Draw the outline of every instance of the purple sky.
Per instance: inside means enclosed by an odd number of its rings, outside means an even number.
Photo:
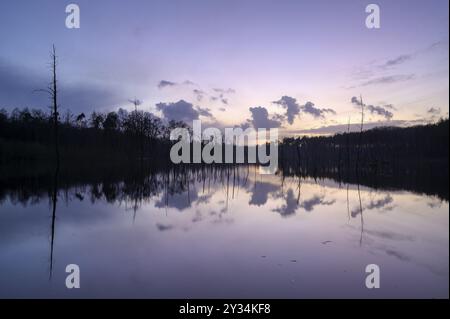
[[[45,97],[31,91],[45,86],[49,80],[49,53],[52,43],[56,45],[60,66],[61,106],[76,113],[82,112],[116,110],[120,107],[132,109],[127,99],[138,98],[144,101],[142,108],[168,118],[185,112],[186,120],[191,116],[223,125],[248,123],[279,126],[290,133],[329,133],[340,130],[351,118],[352,124],[359,121],[358,106],[350,101],[352,97],[362,95],[367,108],[367,122],[401,125],[421,122],[449,116],[448,0],[420,1],[375,1],[381,8],[381,29],[365,28],[365,7],[371,1],[273,1],[195,0],[173,1],[75,1],[81,8],[81,29],[65,28],[65,7],[70,1],[34,1],[0,1],[0,108],[29,107],[45,108],[48,103]]]

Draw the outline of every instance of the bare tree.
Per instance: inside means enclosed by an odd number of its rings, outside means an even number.
[[[137,111],[137,107],[142,104],[142,101],[138,99],[134,98],[135,99],[129,99],[128,101],[134,105],[135,107],[135,111]]]
[[[356,167],[358,171],[359,166],[360,156],[362,144],[363,129],[364,117],[364,106],[362,98],[362,96],[360,96],[361,114],[360,135],[359,133],[359,143],[357,152],[357,156]]]
[[[59,115],[58,108],[58,104],[57,75],[56,69],[57,63],[57,59],[55,45],[53,45],[52,48],[51,55],[50,53],[51,61],[50,65],[52,76],[52,80],[46,89],[40,89],[35,91],[43,92],[48,94],[52,102],[51,109],[51,117],[53,125],[53,131],[55,151],[56,163],[56,169],[59,169],[60,163],[60,157],[58,135],[58,121]]]
[[[56,73],[57,59],[55,46],[53,44],[51,57],[52,61],[52,76],[53,74],[51,88],[50,90],[53,104],[53,113],[54,135],[55,150],[56,160],[56,164],[59,169],[60,159],[58,135],[58,115],[57,92],[58,94],[57,87],[57,78]]]

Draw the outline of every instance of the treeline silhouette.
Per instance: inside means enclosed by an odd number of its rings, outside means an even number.
[[[79,160],[96,161],[106,160],[113,161],[136,159],[149,159],[155,162],[168,161],[169,159],[164,154],[168,155],[171,143],[169,139],[170,131],[176,127],[187,127],[185,123],[173,121],[163,124],[162,120],[149,112],[137,110],[130,112],[120,108],[119,111],[106,113],[94,112],[87,116],[83,112],[75,116],[69,110],[61,119],[58,115],[58,136],[61,160],[72,162]],[[4,110],[0,110],[0,163],[31,161],[36,160],[47,160],[54,157],[54,142],[55,144],[53,116],[40,110],[16,109],[9,113]]]
[[[449,119],[442,119],[437,123],[403,128],[395,127],[377,128],[356,133],[343,133],[330,136],[284,138],[279,144],[279,166],[284,171],[301,172],[307,174],[316,174],[322,172],[343,172],[351,170],[369,171],[378,174],[390,174],[403,171],[412,166],[421,165],[421,170],[436,166],[448,177]],[[94,112],[87,116],[83,112],[75,116],[69,111],[63,116],[58,116],[58,130],[60,151],[62,160],[70,163],[82,161],[91,162],[142,160],[149,161],[156,165],[170,165],[169,151],[174,142],[169,140],[170,132],[175,127],[189,128],[187,124],[179,121],[164,122],[158,117],[149,112],[138,110],[136,105],[135,110],[130,112],[123,109],[106,113]],[[25,109],[15,109],[9,113],[5,110],[0,110],[0,164],[51,160],[54,156],[53,146],[55,142],[53,116],[42,111]]]
[[[399,171],[412,165],[422,164],[423,168],[436,165],[448,173],[449,131],[449,119],[442,119],[438,122],[433,124],[415,126],[402,128],[398,127],[380,127],[361,132],[343,133],[327,136],[288,138],[284,138],[280,146],[280,165],[286,170],[309,172],[317,172],[324,171],[335,172],[349,170],[354,170],[357,165],[359,170],[377,173],[391,173],[395,171]]]

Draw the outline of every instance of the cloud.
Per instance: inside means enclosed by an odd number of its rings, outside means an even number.
[[[200,114],[198,110],[194,109],[193,104],[187,102],[183,100],[179,100],[178,102],[172,103],[160,103],[156,104],[156,108],[162,112],[165,119],[169,120],[182,121],[188,123],[198,119]]]
[[[212,119],[214,119],[211,109],[198,106],[195,107],[190,103],[183,100],[179,100],[178,102],[170,103],[160,103],[156,104],[156,108],[162,112],[165,119],[168,120],[182,121],[188,124],[195,120],[199,119],[200,116],[206,117]]]
[[[290,130],[286,132],[289,134],[306,134],[329,135],[347,132],[348,124],[338,124],[332,125],[323,126],[316,128],[296,130]],[[411,121],[401,120],[380,121],[374,122],[364,122],[364,130],[372,129],[378,127],[404,127],[413,125],[428,124],[430,120],[424,119],[420,119]],[[358,132],[360,129],[360,123],[355,124],[350,124],[350,132]]]
[[[208,117],[210,118],[214,118],[214,117],[211,112],[211,109],[207,108],[203,108],[199,106],[198,107],[197,105],[196,110],[200,116]]]
[[[349,89],[357,87],[372,85],[385,84],[407,81],[416,78],[414,74],[393,75],[387,74],[387,71],[391,70],[410,61],[422,58],[425,54],[436,53],[445,53],[448,55],[448,39],[443,39],[428,46],[422,49],[382,60],[373,60],[368,62],[361,66],[355,68],[350,75],[353,80],[362,81],[366,81],[357,85],[346,87]]]
[[[230,88],[226,89],[218,88],[214,88],[213,91],[217,93],[224,94],[233,94],[237,92],[234,89]]]
[[[287,122],[292,125],[296,116],[299,115],[300,111],[300,107],[297,102],[296,99],[288,96],[284,96],[279,100],[272,103],[277,104],[283,107],[286,111]]]
[[[223,96],[225,95],[221,94],[218,96],[211,96],[210,99],[212,102],[220,101],[222,104],[227,105],[228,105],[228,99]]]
[[[394,115],[392,112],[381,106],[367,105],[363,103],[361,103],[361,100],[356,97],[352,97],[351,99],[351,103],[358,107],[362,106],[362,104],[365,108],[367,110],[372,114],[376,114],[382,116],[388,120],[390,120]],[[393,108],[393,106],[388,104],[389,108]]]
[[[282,123],[278,120],[273,118],[269,118],[269,115],[267,109],[263,107],[259,106],[257,107],[250,107],[249,109],[252,115],[252,119],[248,121],[253,125],[254,128],[276,128],[280,127]]]
[[[380,66],[381,67],[383,68],[392,67],[402,64],[412,59],[413,55],[411,54],[403,54],[405,55],[396,56],[398,57],[386,61],[385,63]]]
[[[156,226],[159,231],[165,231],[173,229],[175,227],[172,225],[166,225],[158,223],[157,222]]]
[[[321,108],[316,108],[314,103],[307,101],[304,106],[303,104],[300,108],[304,113],[308,113],[316,118],[322,117],[321,118],[325,117],[325,113],[336,114],[336,113],[333,109],[329,108],[325,108],[319,109]]]
[[[393,110],[397,110],[396,106],[395,108],[394,105],[390,104],[386,104],[384,105],[383,106],[383,107],[389,109]]]
[[[441,109],[440,108],[436,108],[432,107],[431,108],[427,110],[427,113],[434,115],[439,115],[441,113]]]
[[[177,84],[177,83],[165,80],[161,80],[158,84],[158,88],[161,89],[166,87],[170,87],[178,85]]]
[[[26,107],[43,109],[48,107],[51,103],[47,94],[42,92],[35,92],[39,89],[45,89],[49,84],[51,75],[49,70],[44,67],[42,69],[47,73],[39,74],[21,66],[12,65],[0,59],[0,108],[12,109],[16,107],[21,108]],[[74,112],[86,112],[90,111],[94,108],[100,109],[107,108],[112,108],[126,101],[120,88],[96,85],[88,82],[70,84],[64,83],[64,77],[60,75],[60,80],[58,88],[59,94],[59,103],[62,110],[69,109]]]
[[[212,92],[219,93],[216,95],[212,95],[210,98],[210,100],[214,102],[219,101],[223,104],[226,105],[230,104],[229,103],[229,101],[226,95],[236,93],[236,91],[235,90],[230,88],[226,89],[218,88],[213,88]]]
[[[414,78],[416,76],[413,74],[410,74],[406,75],[395,75],[383,76],[372,79],[364,82],[359,85],[361,86],[379,85],[382,84],[389,84],[408,81]]]
[[[330,108],[317,108],[314,103],[308,101],[303,105],[299,105],[296,100],[297,99],[287,96],[283,96],[281,99],[273,102],[272,103],[282,106],[286,111],[285,116],[276,115],[276,119],[283,122],[286,118],[288,123],[292,125],[294,121],[296,116],[297,116],[302,112],[309,114],[316,118],[324,118],[326,113],[333,114],[337,114],[334,110]]]
[[[157,87],[160,89],[162,89],[168,87],[172,87],[181,85],[185,85],[189,86],[192,85],[196,85],[195,83],[189,80],[183,81],[185,82],[179,83],[175,82],[166,80],[162,80],[158,83]]]
[[[354,97],[351,98],[351,103],[359,106],[362,106],[363,104],[361,101],[361,100],[354,96]]]
[[[170,81],[165,80],[161,80],[157,85],[160,90],[167,87],[174,87],[183,85],[188,86],[198,86],[194,89],[192,91],[196,100],[200,102],[204,100],[205,96],[210,96],[210,101],[214,102],[218,101],[224,105],[229,105],[229,100],[227,96],[229,94],[234,94],[236,91],[230,88],[226,89],[218,88],[211,89],[213,93],[208,94],[206,90],[202,90],[197,84],[189,80],[187,80],[181,83]]]
[[[384,108],[380,106],[366,105],[367,110],[368,109],[371,114],[376,114],[385,117],[386,119],[390,119],[395,115],[390,111],[389,111]]]
[[[205,95],[207,94],[203,91],[198,89],[194,89],[193,92],[196,98],[199,102],[203,100],[204,95]]]
[[[330,108],[325,108],[321,109],[322,113],[329,113],[335,115],[336,115],[336,111]]]

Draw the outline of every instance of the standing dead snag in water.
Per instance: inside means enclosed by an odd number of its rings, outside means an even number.
[[[55,168],[53,184],[53,189],[51,197],[52,207],[51,235],[50,244],[50,258],[49,279],[51,280],[52,276],[53,266],[53,255],[55,235],[56,207],[57,203],[58,191],[57,184],[60,165],[60,152],[59,148],[58,127],[58,120],[59,116],[58,105],[57,74],[56,69],[57,63],[57,59],[55,46],[53,44],[51,54],[51,64],[52,80],[47,89],[43,89],[37,90],[48,94],[52,102],[51,108],[52,116],[51,116],[53,124],[53,133],[55,152]]]
[[[362,144],[363,127],[364,117],[364,106],[362,98],[362,96],[360,96],[361,115],[361,121],[360,130],[358,147],[357,154],[356,168],[358,172],[359,166],[360,156]]]
[[[52,213],[51,238],[51,245],[50,268],[50,279],[51,279],[53,267],[53,252],[55,232],[56,202],[57,204],[57,182],[60,164],[59,142],[58,139],[58,116],[57,91],[57,83],[56,70],[57,60],[55,47],[53,44],[51,57],[52,59],[52,83],[50,89],[50,94],[52,99],[53,105],[53,111],[54,137],[55,149],[56,163],[54,179],[54,189],[52,199],[52,206],[53,204]]]

